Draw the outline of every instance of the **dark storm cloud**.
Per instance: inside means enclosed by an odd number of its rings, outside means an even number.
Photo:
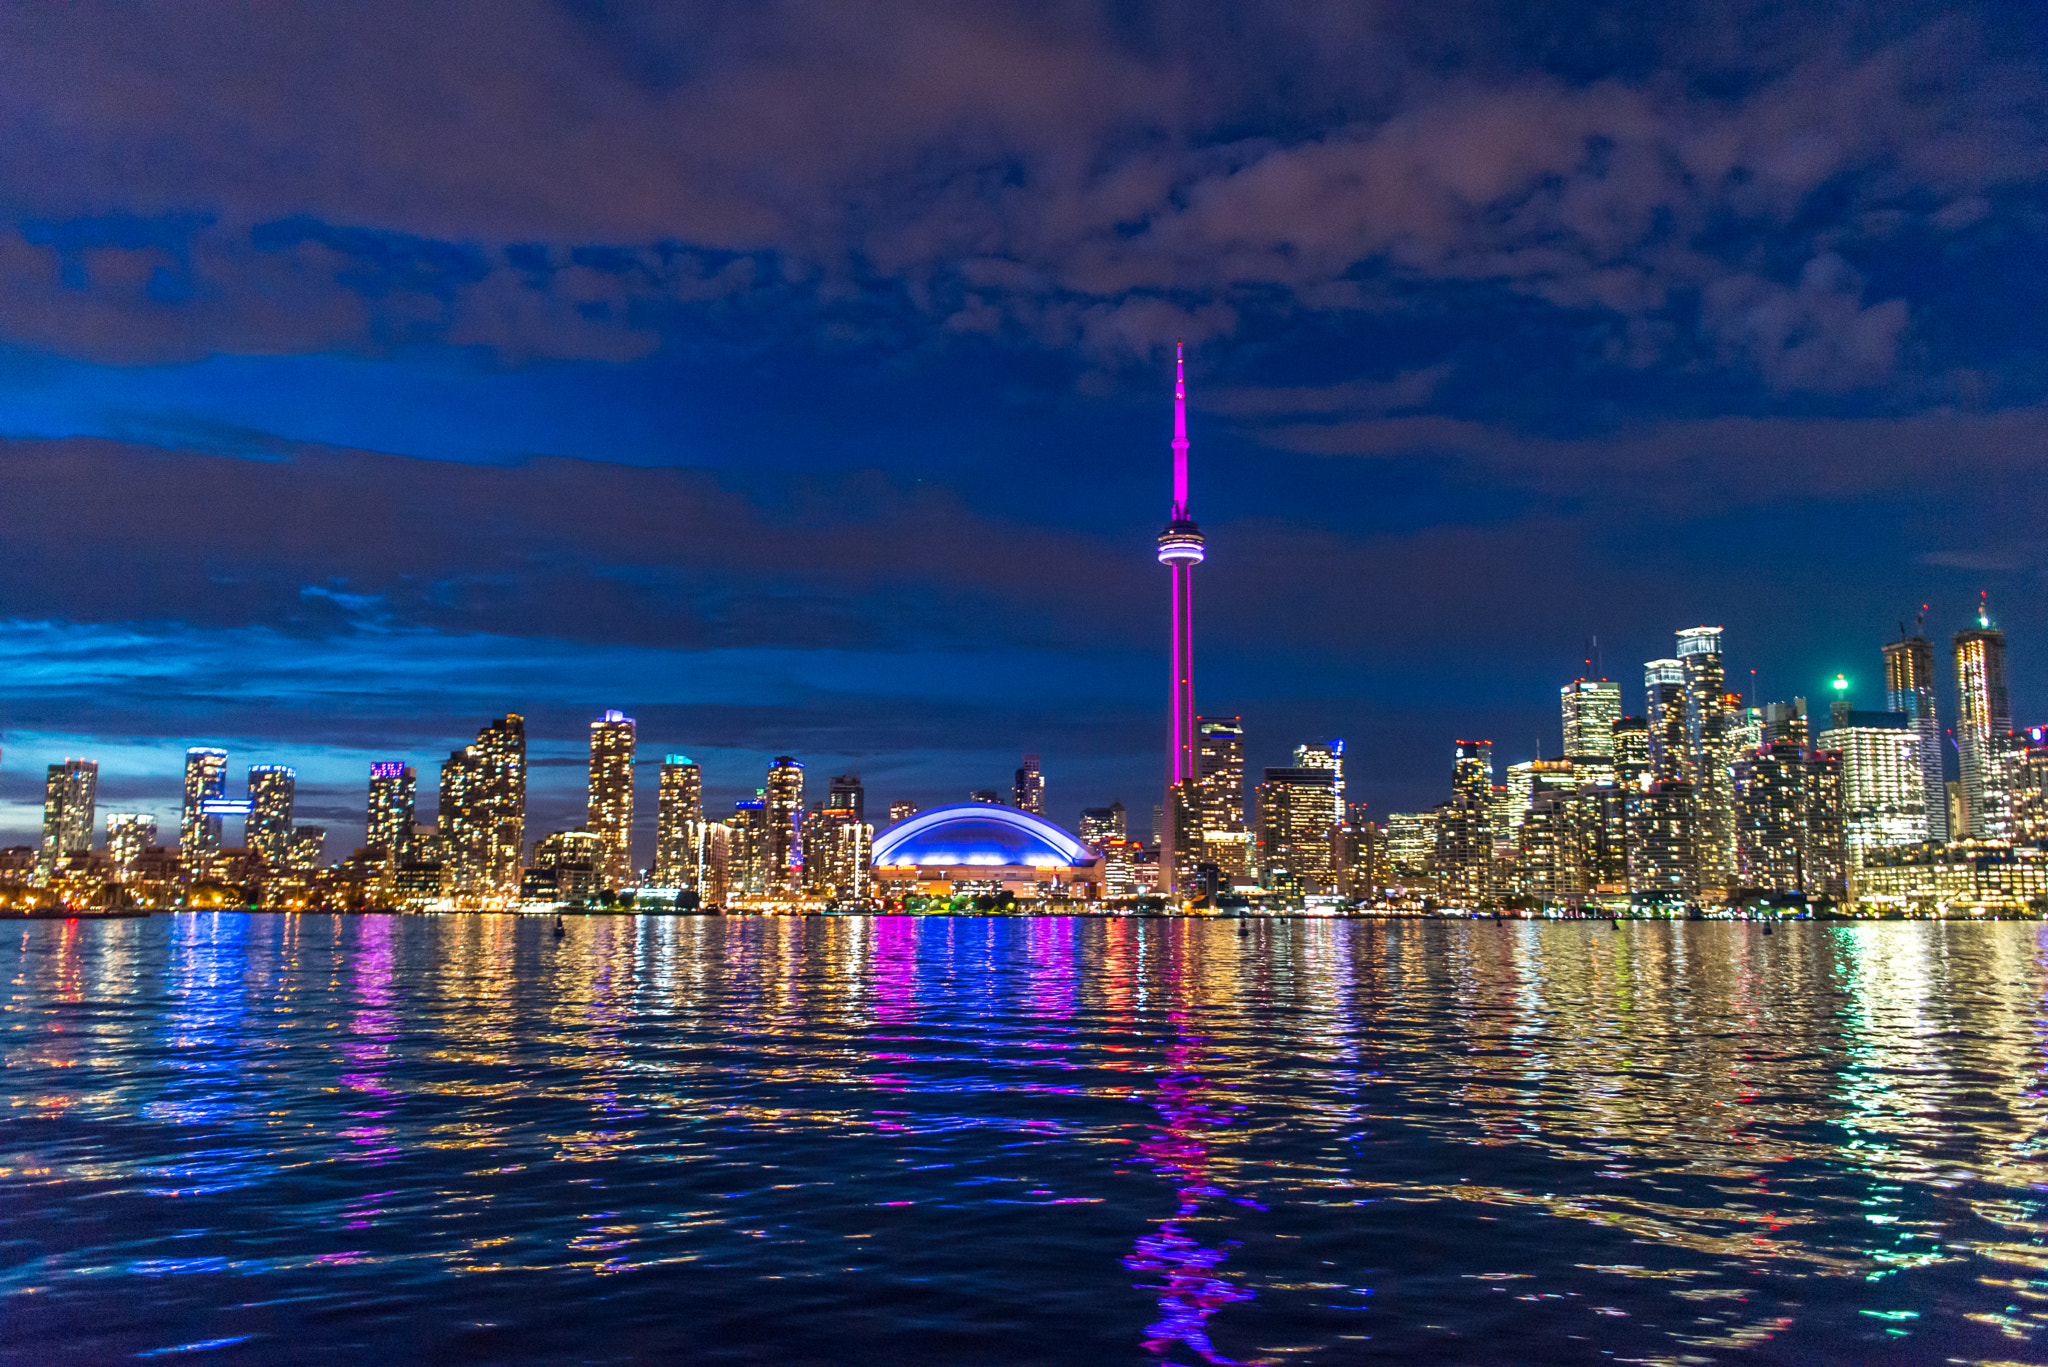
[[[2001,197],[2040,204],[2047,161],[2034,23],[1993,9],[1706,7],[1652,16],[1597,7],[1343,6],[1192,12],[1183,7],[792,5],[485,6],[390,12],[127,6],[101,13],[16,6],[0,33],[15,58],[0,109],[14,136],[0,191],[22,222],[0,257],[16,339],[123,360],[231,348],[378,346],[423,339],[497,346],[510,355],[636,355],[691,323],[675,308],[765,287],[803,302],[824,332],[882,339],[844,306],[909,310],[926,328],[1111,357],[1151,354],[1170,337],[1225,338],[1274,309],[1338,316],[1408,310],[1415,285],[1457,283],[1607,321],[1585,359],[1606,367],[1706,366],[1758,377],[1769,393],[1859,392],[1948,362],[1913,350],[1927,298],[1870,266],[1906,239],[1966,243]],[[145,231],[102,231],[112,205]]]

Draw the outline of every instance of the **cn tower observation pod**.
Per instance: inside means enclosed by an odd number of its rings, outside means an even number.
[[[886,828],[874,838],[872,860],[877,884],[894,892],[945,895],[958,891],[1008,891],[1021,895],[1099,896],[1103,876],[1104,858],[1051,821],[1011,807],[975,802],[949,805],[924,811]]]

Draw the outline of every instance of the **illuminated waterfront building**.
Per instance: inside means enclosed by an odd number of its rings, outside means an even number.
[[[1581,784],[1576,765],[1570,759],[1555,758],[1526,761],[1508,766],[1506,782],[1496,796],[1492,812],[1494,840],[1497,849],[1520,848],[1519,832],[1522,821],[1534,802],[1547,795],[1575,791]],[[1596,756],[1593,761],[1602,766],[1603,777],[1612,779],[1611,762]]]
[[[763,847],[765,892],[795,892],[801,889],[804,858],[801,827],[804,810],[804,767],[791,756],[778,756],[770,765],[764,790],[764,818]]]
[[[1598,756],[1611,762],[1614,758],[1614,726],[1622,717],[1620,685],[1605,680],[1593,681],[1581,679],[1561,687],[1560,698],[1565,758],[1574,760]]]
[[[225,798],[227,750],[194,746],[186,751],[180,836],[180,849],[188,870],[199,876],[223,847],[221,818],[204,810],[206,803]]]
[[[1924,792],[1922,802],[1925,818],[1924,840],[1943,842],[1949,838],[1943,745],[1937,709],[1935,672],[1930,642],[1921,634],[1905,637],[1901,626],[1901,640],[1883,645],[1887,709],[1905,714],[1918,744]]]
[[[1344,742],[1339,739],[1329,742],[1318,742],[1297,746],[1294,753],[1295,767],[1328,769],[1333,775],[1331,787],[1332,806],[1330,816],[1333,824],[1341,820],[1345,811],[1344,758]]]
[[[1206,830],[1202,832],[1202,863],[1213,869],[1217,891],[1253,887],[1258,885],[1256,836],[1250,831],[1242,828],[1234,830]]]
[[[1241,717],[1201,717],[1197,723],[1197,772],[1201,789],[1202,824],[1205,832],[1239,832],[1246,828],[1244,733]]]
[[[1013,782],[1013,805],[1019,810],[1041,816],[1045,814],[1044,782],[1040,768],[1040,758],[1038,754],[1030,753],[1023,756],[1022,764],[1016,771]]]
[[[2036,727],[2026,734],[2025,743],[2017,752],[2019,763],[2012,791],[2013,842],[2017,844],[2048,845],[2048,728]]]
[[[768,846],[765,798],[737,800],[729,822],[728,893],[732,897],[761,895],[771,889],[766,852]]]
[[[1654,782],[1643,791],[1629,794],[1626,801],[1628,884],[1631,903],[1641,909],[1670,912],[1681,908],[1696,895],[1697,860],[1693,846],[1692,786],[1681,782]]]
[[[1675,659],[1658,659],[1645,663],[1646,718],[1651,759],[1651,778],[1657,782],[1677,782],[1686,780],[1688,769],[1685,718],[1685,670],[1682,662]]]
[[[1064,895],[1092,898],[1102,895],[1106,858],[1042,817],[1003,805],[963,803],[935,808],[889,828],[873,842],[873,872],[881,891],[888,896],[950,896],[967,893],[1036,897]]]
[[[125,879],[133,874],[144,852],[156,843],[158,831],[155,815],[143,813],[110,813],[105,819],[106,845],[118,875]]]
[[[1566,799],[1568,816],[1566,832],[1573,893],[1580,902],[1604,904],[1611,908],[1626,903],[1629,890],[1628,803],[1630,795],[1641,788],[1615,785],[1592,785],[1583,787]]]
[[[1270,889],[1299,896],[1328,894],[1334,890],[1336,881],[1333,845],[1336,833],[1333,806],[1338,770],[1322,766],[1267,767],[1257,793],[1258,822],[1257,843],[1260,881]]]
[[[1806,763],[1806,844],[1803,858],[1807,897],[1840,901],[1846,897],[1849,866],[1846,844],[1843,771],[1841,753],[1819,748],[1808,755]]]
[[[481,728],[476,743],[453,752],[442,766],[438,823],[446,869],[454,894],[467,899],[495,900],[511,898],[518,892],[525,830],[526,763],[523,717],[509,714]]]
[[[1389,883],[1390,865],[1387,834],[1384,828],[1364,818],[1365,803],[1351,804],[1350,817],[1342,828],[1339,867],[1339,890],[1342,895],[1355,901],[1376,900],[1382,897]]]
[[[1928,826],[1925,808],[1928,793],[1923,767],[1921,738],[1911,716],[1901,711],[1860,712],[1838,704],[1829,727],[1818,736],[1819,750],[1840,752],[1845,849],[1853,860],[1867,849],[1924,843]]]
[[[666,755],[659,774],[655,855],[651,880],[657,887],[700,888],[704,819],[701,772],[698,765],[682,754]]]
[[[244,830],[244,845],[261,856],[267,869],[280,870],[286,867],[292,835],[296,777],[296,769],[282,765],[256,765],[249,768],[247,778],[248,810]]]
[[[849,810],[859,819],[865,822],[865,798],[864,785],[859,775],[847,774],[833,777],[830,782],[825,807],[829,809]]]
[[[1418,899],[1432,895],[1438,811],[1389,814],[1386,824],[1386,839],[1388,870],[1384,887],[1389,895]]]
[[[636,748],[635,720],[612,708],[590,723],[590,748],[586,827],[604,842],[598,875],[602,888],[615,890],[635,882],[632,854],[635,799],[634,767]]]
[[[1739,882],[1742,887],[1768,893],[1805,892],[1805,856],[1807,841],[1807,764],[1800,747],[1786,740],[1756,750],[1736,762],[1733,771]]]
[[[1184,845],[1188,834],[1202,829],[1192,656],[1192,569],[1205,557],[1205,541],[1190,512],[1184,364],[1181,348],[1177,344],[1173,412],[1173,495],[1168,524],[1157,539],[1157,557],[1170,571],[1170,637],[1169,740],[1166,789],[1161,818],[1162,867],[1172,891],[1177,878],[1197,861],[1188,850],[1173,850],[1176,827]]]
[[[1647,721],[1643,718],[1621,717],[1615,721],[1612,730],[1612,760],[1615,772],[1614,781],[1618,787],[1638,790],[1649,780],[1652,769],[1650,735]]]
[[[1137,857],[1143,848],[1139,843],[1120,836],[1105,838],[1093,847],[1104,857],[1103,896],[1124,897],[1135,895],[1139,890],[1136,872]]]
[[[323,866],[326,831],[324,827],[294,824],[291,830],[284,861],[286,869],[296,873],[312,873]]]
[[[417,776],[414,768],[399,761],[378,761],[371,764],[367,805],[366,842],[368,846],[381,849],[393,860],[404,859],[411,846],[416,818],[416,794]]]
[[[1081,814],[1079,829],[1082,841],[1094,848],[1101,849],[1107,840],[1122,840],[1128,838],[1127,809],[1118,799],[1107,807],[1085,808]]]
[[[96,761],[71,759],[47,766],[46,788],[41,847],[38,858],[38,874],[45,882],[53,876],[63,855],[93,849],[98,769]]]
[[[2037,917],[2048,907],[2048,854],[2033,846],[2016,847],[2002,842],[1967,841],[1945,845],[1927,845],[1869,850],[1854,874],[1856,908],[1864,913],[1893,912],[1922,917],[1974,916],[1991,917]]]
[[[1726,889],[1735,878],[1735,855],[1732,765],[1739,740],[1726,693],[1721,628],[1703,626],[1678,631],[1676,654],[1683,667],[1685,683],[1686,773],[1693,790],[1694,849],[1699,864],[1697,892],[1710,896]]]
[[[1457,906],[1474,907],[1493,894],[1494,836],[1496,797],[1493,775],[1491,741],[1458,741],[1454,742],[1452,799],[1437,810],[1433,863],[1437,890],[1444,901]]]
[[[531,862],[522,880],[520,894],[523,900],[549,901],[582,898],[605,890],[605,875],[612,848],[603,834],[580,828],[550,834],[535,843]]]
[[[2004,633],[1993,625],[1986,605],[1980,604],[1977,626],[1957,632],[1953,639],[1958,700],[1956,736],[1960,759],[1965,829],[1956,833],[1980,840],[2001,839],[2009,833],[2008,801],[2000,788],[1998,767],[1994,759],[1994,740],[2011,734],[2012,726],[2006,679]]]

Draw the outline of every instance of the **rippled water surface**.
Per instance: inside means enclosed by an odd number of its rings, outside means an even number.
[[[1232,923],[974,919],[591,919],[556,944],[541,918],[181,916],[106,924],[12,924],[0,936],[0,1355],[21,1362],[1067,1362],[2039,1362],[2048,1357],[2048,1105],[2043,1098],[2048,957],[2040,925],[1665,925],[1319,922]]]

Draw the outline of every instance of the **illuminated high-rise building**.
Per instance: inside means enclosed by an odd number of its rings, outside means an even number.
[[[655,856],[651,877],[655,886],[701,889],[704,826],[701,772],[698,765],[683,754],[666,755],[659,775]]]
[[[890,804],[888,816],[889,821],[892,825],[916,815],[919,809],[916,803],[908,800],[898,800]]]
[[[860,820],[865,821],[865,800],[864,785],[859,775],[855,774],[833,776],[828,787],[828,795],[825,805],[827,809],[850,810]]]
[[[518,895],[525,829],[526,761],[523,717],[509,714],[481,728],[476,742],[452,753],[442,767],[438,824],[452,890],[459,897],[476,900],[504,900]]]
[[[1082,842],[1101,852],[1109,840],[1126,840],[1128,835],[1127,809],[1118,799],[1109,806],[1083,809],[1080,817],[1079,832]]]
[[[1697,861],[1693,843],[1692,788],[1687,782],[1656,782],[1626,798],[1628,888],[1631,904],[1639,909],[1670,914],[1683,909],[1696,893]]]
[[[286,867],[293,827],[296,769],[282,765],[256,765],[249,768],[247,778],[249,811],[245,823],[244,845],[261,855],[267,868],[276,871]]]
[[[859,805],[864,797],[859,779],[853,775],[834,779],[824,804],[807,818],[803,827],[803,877],[810,892],[841,902],[864,902],[872,890],[872,829],[863,821]]]
[[[1168,524],[1157,539],[1157,559],[1170,570],[1170,630],[1169,744],[1165,801],[1162,805],[1162,869],[1169,892],[1196,862],[1190,851],[1172,849],[1177,832],[1182,843],[1201,829],[1198,753],[1192,658],[1192,569],[1205,558],[1205,541],[1190,512],[1184,366],[1181,348],[1177,344],[1173,414],[1173,496]]]
[[[1565,758],[1575,760],[1594,757],[1613,760],[1614,725],[1622,716],[1620,684],[1603,680],[1593,681],[1581,679],[1561,687],[1560,698]]]
[[[1016,770],[1013,783],[1013,806],[1020,810],[1043,816],[1045,812],[1045,794],[1039,755],[1035,753],[1024,754],[1021,766]]]
[[[156,844],[158,831],[155,815],[146,813],[110,813],[105,818],[106,843],[108,852],[119,875],[125,879],[134,872],[142,854]]]
[[[771,878],[768,856],[766,802],[762,796],[735,801],[733,814],[727,824],[729,837],[727,890],[730,896],[756,896],[769,890]],[[781,876],[786,885],[786,868]]]
[[[1924,840],[1944,842],[1949,839],[1944,756],[1936,699],[1936,683],[1931,645],[1922,633],[1901,639],[1883,646],[1887,709],[1905,714],[1918,743],[1924,792],[1922,802],[1925,815]]]
[[[92,849],[94,837],[98,767],[94,760],[69,759],[47,767],[42,842],[37,861],[38,875],[47,882],[65,855]]]
[[[1477,907],[1495,892],[1494,861],[1496,792],[1493,777],[1492,742],[1455,741],[1451,800],[1437,809],[1433,864],[1437,894],[1452,906]]]
[[[1684,782],[1688,773],[1685,715],[1685,672],[1683,663],[1674,659],[1658,659],[1645,663],[1646,716],[1651,757],[1651,778],[1658,782]]]
[[[227,750],[194,746],[186,751],[180,836],[180,851],[188,870],[198,874],[223,848],[221,817],[204,811],[205,804],[225,798]]]
[[[1920,738],[1912,717],[1900,711],[1858,712],[1843,705],[1834,710],[1830,726],[1817,737],[1817,750],[1840,753],[1840,781],[1844,847],[1853,864],[1865,850],[1915,845],[1927,840],[1926,802],[1928,794],[1922,764]]]
[[[1649,779],[1652,769],[1651,741],[1648,723],[1644,718],[1623,717],[1616,720],[1612,728],[1612,755],[1616,785],[1624,789],[1639,790]]]
[[[1454,742],[1454,763],[1452,785],[1454,799],[1461,799],[1488,806],[1492,802],[1494,785],[1493,776],[1492,745],[1490,741],[1459,741]]]
[[[1806,698],[1796,697],[1789,702],[1773,702],[1763,706],[1760,745],[1766,746],[1787,742],[1804,750],[1811,740]]]
[[[765,803],[762,853],[764,892],[797,892],[802,886],[804,855],[801,830],[804,813],[804,766],[790,756],[777,756],[769,768],[763,793]]]
[[[1418,900],[1432,894],[1440,808],[1425,812],[1389,814],[1386,824],[1386,834],[1388,866],[1386,892],[1406,900]]]
[[[1202,717],[1197,719],[1198,748],[1196,773],[1200,783],[1202,803],[1202,819],[1205,830],[1236,832],[1245,830],[1244,730],[1241,717]]]
[[[366,819],[366,844],[383,849],[391,860],[405,859],[410,853],[416,819],[416,769],[398,760],[373,762],[370,771]]]
[[[601,887],[612,891],[634,882],[633,861],[635,722],[615,708],[590,723],[590,755],[585,828],[600,837],[604,848],[598,874]]]
[[[1324,766],[1268,767],[1258,788],[1258,858],[1260,879],[1268,888],[1297,895],[1321,895],[1336,890],[1336,843],[1338,825],[1331,806],[1337,771]]]
[[[1316,742],[1297,746],[1294,753],[1295,767],[1326,769],[1332,772],[1332,807],[1330,818],[1333,824],[1341,822],[1345,813],[1344,754],[1344,740],[1339,739],[1328,742]]]
[[[1701,626],[1677,632],[1677,656],[1684,668],[1687,775],[1693,786],[1694,852],[1699,864],[1699,891],[1708,896],[1728,888],[1736,877],[1732,766],[1739,737],[1726,692],[1721,628]]]
[[[1953,639],[1958,696],[1957,741],[1960,756],[1962,801],[1967,835],[1977,839],[2003,839],[2009,834],[2009,803],[2002,787],[1997,757],[2012,729],[2006,678],[2004,633],[1993,625],[1986,603],[1980,602],[1977,626],[1957,632]]]
[[[1733,767],[1739,883],[1742,887],[1777,894],[1805,891],[1804,856],[1807,844],[1807,770],[1802,748],[1783,740],[1742,757]]]

